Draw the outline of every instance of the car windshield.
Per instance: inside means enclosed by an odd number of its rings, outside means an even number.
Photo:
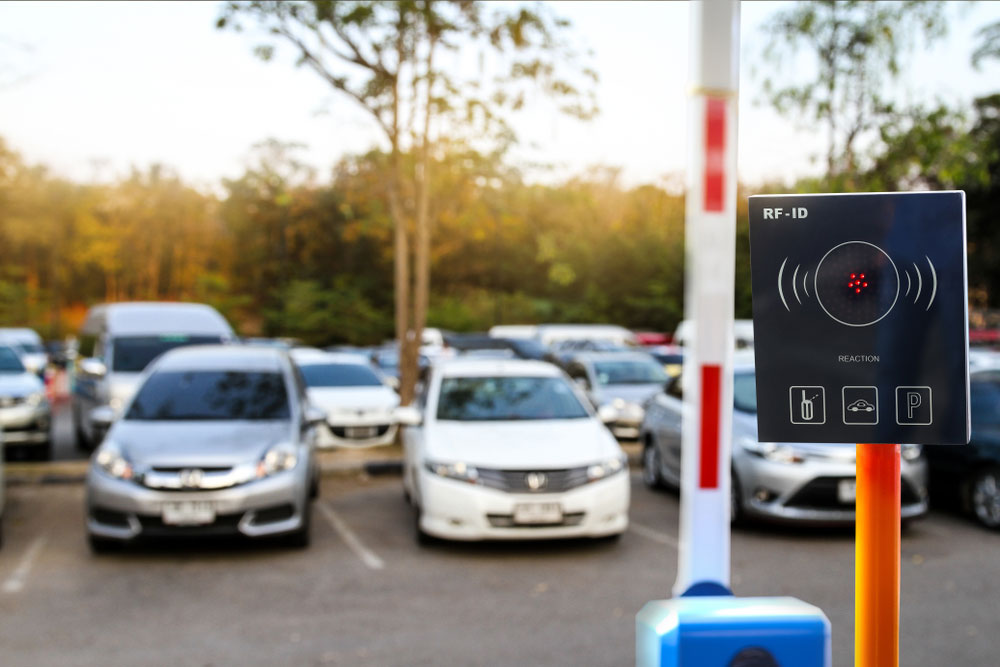
[[[212,371],[160,371],[152,374],[140,388],[125,417],[126,420],[287,420],[290,414],[288,397],[283,376],[276,372]]]
[[[44,348],[40,344],[33,342],[19,342],[17,345],[23,353],[30,354],[44,354],[45,352]]]
[[[644,384],[663,384],[669,379],[662,366],[652,359],[647,360],[623,360],[594,362],[595,374],[599,385]]]
[[[318,364],[304,364],[299,366],[306,384],[309,388],[318,387],[345,387],[368,386],[381,386],[382,382],[375,372],[368,366],[360,364],[336,363],[322,363]]]
[[[19,374],[25,372],[25,368],[21,362],[19,357],[15,351],[8,347],[0,347],[0,373],[10,373]]]
[[[112,370],[118,372],[141,372],[156,358],[165,352],[178,347],[201,344],[217,344],[222,342],[222,336],[161,335],[156,336],[116,337],[112,343]]]
[[[737,373],[734,377],[733,393],[734,397],[734,406],[736,410],[752,414],[757,414],[757,407],[755,377],[754,373]]]
[[[437,412],[438,420],[461,421],[484,421],[581,419],[589,417],[587,410],[577,398],[568,382],[559,377],[458,377],[442,379]]]

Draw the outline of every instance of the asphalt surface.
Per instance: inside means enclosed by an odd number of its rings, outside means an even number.
[[[634,663],[634,615],[647,600],[668,596],[676,572],[677,496],[645,489],[633,470],[632,528],[620,541],[417,545],[398,477],[327,477],[314,510],[314,543],[307,550],[237,540],[151,544],[97,557],[87,549],[83,524],[83,487],[79,484],[20,484],[9,487],[0,564],[0,662],[4,665],[461,665],[625,665]],[[916,667],[996,664],[1000,534],[987,532],[958,516],[935,513],[903,534],[901,664]],[[736,530],[733,539],[733,585],[738,595],[792,595],[822,607],[832,621],[834,665],[853,663],[853,532],[757,528]]]

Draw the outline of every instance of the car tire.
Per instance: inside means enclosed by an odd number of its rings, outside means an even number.
[[[93,445],[85,434],[81,424],[81,419],[78,409],[74,407],[71,411],[76,445],[77,449],[88,452],[93,450]]]
[[[105,538],[90,534],[88,537],[89,546],[92,553],[98,555],[117,552],[122,550],[123,546],[122,541]]]
[[[661,489],[664,485],[661,469],[662,465],[660,453],[651,436],[647,440],[646,444],[643,450],[643,465],[642,478],[645,485],[651,489]]]
[[[991,466],[980,470],[973,475],[968,487],[968,502],[974,516],[981,525],[991,529],[1000,529],[1000,467]]]
[[[312,502],[307,500],[303,513],[303,519],[302,524],[299,529],[288,535],[286,541],[289,546],[296,549],[304,549],[310,546],[311,540],[311,526]]]

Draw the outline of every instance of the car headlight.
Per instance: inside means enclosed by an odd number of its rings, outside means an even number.
[[[640,420],[643,418],[645,411],[642,405],[620,398],[616,398],[608,404],[616,410],[621,418],[632,420]]]
[[[47,400],[44,392],[36,392],[26,396],[25,399],[28,404],[32,406],[38,406],[44,404]]]
[[[124,480],[130,480],[133,476],[133,468],[131,464],[124,455],[120,447],[115,443],[111,441],[105,441],[96,452],[94,460],[97,466],[112,477]]]
[[[793,464],[794,463],[801,463],[805,461],[806,455],[790,445],[768,442],[761,443],[754,438],[747,437],[739,438],[739,444],[750,453],[772,462]]]
[[[907,461],[913,461],[919,458],[922,452],[922,446],[918,444],[903,444],[901,447],[901,457]]]
[[[425,462],[425,468],[430,472],[439,476],[475,484],[479,482],[478,470],[473,466],[468,465],[463,462],[449,463]]]
[[[588,481],[597,481],[611,476],[626,469],[627,465],[626,459],[622,457],[616,457],[588,466],[587,471]]]
[[[257,464],[256,471],[258,478],[264,478],[294,468],[297,463],[297,453],[295,447],[289,443],[280,443],[269,448],[262,457]]]

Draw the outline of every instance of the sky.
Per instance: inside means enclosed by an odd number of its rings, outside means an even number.
[[[311,71],[295,68],[291,57],[282,55],[267,64],[251,54],[259,40],[250,35],[215,29],[218,2],[102,3],[0,2],[0,136],[29,162],[45,164],[57,174],[80,181],[107,180],[126,175],[131,167],[160,163],[176,169],[187,182],[209,189],[244,172],[253,145],[269,137],[307,145],[303,157],[323,174],[343,155],[365,151],[379,141],[379,134],[362,110],[337,95]],[[686,161],[689,19],[686,2],[557,2],[554,9],[573,23],[573,37],[594,50],[593,65],[600,75],[598,119],[585,123],[569,120],[544,105],[531,106],[514,120],[522,145],[514,156],[519,160],[550,163],[556,168],[534,176],[541,180],[564,178],[600,164],[618,168],[625,184],[680,182]],[[767,38],[759,26],[781,3],[758,2],[742,4],[739,140],[739,173],[743,182],[786,181],[816,172],[824,146],[821,134],[798,127],[758,102],[760,81],[750,72]],[[910,53],[898,95],[911,100],[941,99],[957,105],[998,89],[1000,64],[992,63],[975,72],[969,64],[975,29],[1000,18],[1000,2],[978,2],[960,11],[952,5],[949,37],[933,49]]]

